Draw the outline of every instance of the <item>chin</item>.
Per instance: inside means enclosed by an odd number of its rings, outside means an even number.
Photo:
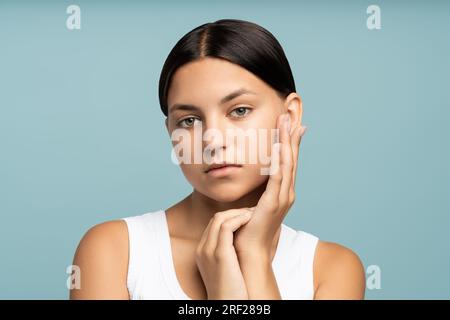
[[[214,192],[210,190],[204,195],[218,202],[227,203],[236,201],[243,197],[246,193],[241,193],[234,191],[218,192]]]
[[[237,201],[250,192],[251,191],[237,186],[232,186],[228,185],[228,186],[222,185],[224,186],[216,186],[209,188],[206,190],[200,190],[204,195],[213,200],[218,202],[227,203]]]

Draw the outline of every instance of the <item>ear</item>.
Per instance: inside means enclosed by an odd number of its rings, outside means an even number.
[[[291,122],[291,133],[292,133],[294,129],[300,126],[301,126],[303,108],[302,107],[302,100],[300,96],[296,93],[292,91],[285,99],[284,108],[285,112],[289,114]]]
[[[166,129],[170,136],[170,134],[168,122],[168,117],[166,117],[165,122]]]

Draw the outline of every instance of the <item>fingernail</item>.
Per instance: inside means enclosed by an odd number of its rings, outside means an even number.
[[[302,126],[300,130],[301,130],[300,136],[303,136],[305,133],[307,129],[307,127],[306,126]]]

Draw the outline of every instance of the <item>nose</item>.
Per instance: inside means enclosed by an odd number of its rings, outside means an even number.
[[[206,157],[210,156],[210,159],[205,159],[205,161],[216,162],[221,162],[225,160],[225,152],[227,148],[226,133],[226,125],[225,120],[217,116],[213,115],[203,120],[203,147],[204,153]]]

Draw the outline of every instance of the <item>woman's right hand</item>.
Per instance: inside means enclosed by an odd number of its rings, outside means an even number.
[[[208,300],[248,300],[248,295],[247,290],[233,243],[235,231],[250,220],[252,215],[252,211],[247,209],[232,209],[216,213],[210,221],[203,234],[196,251],[196,262],[207,291]]]

